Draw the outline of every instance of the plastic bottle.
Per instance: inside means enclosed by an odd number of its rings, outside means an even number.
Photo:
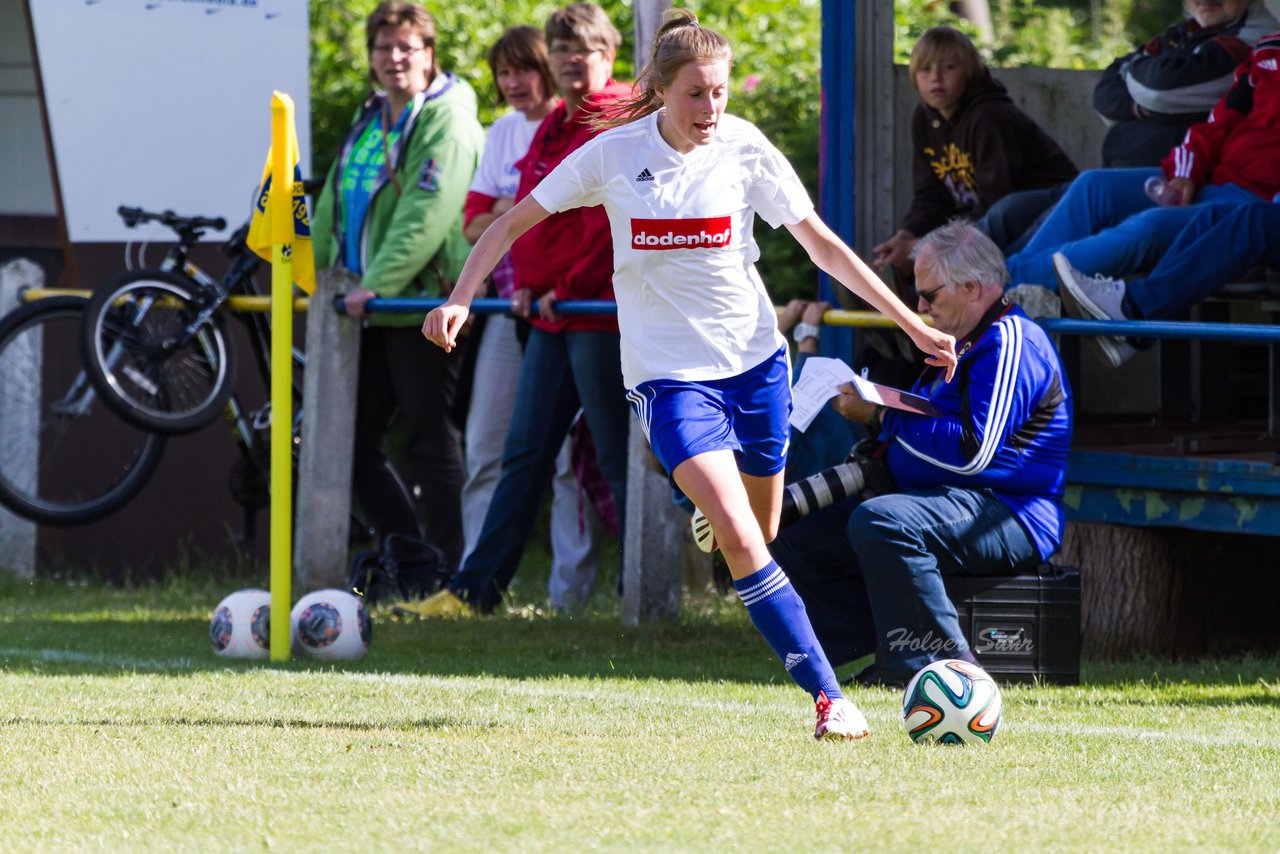
[[[1156,204],[1160,206],[1170,206],[1179,205],[1181,198],[1181,193],[1175,188],[1161,175],[1155,175],[1148,178],[1144,185],[1144,189],[1149,198]]]

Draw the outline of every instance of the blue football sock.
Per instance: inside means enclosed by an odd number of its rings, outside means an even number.
[[[733,582],[754,624],[782,661],[793,680],[816,699],[820,690],[831,700],[842,696],[837,679],[815,635],[802,600],[795,591],[786,575],[774,560],[752,575]]]

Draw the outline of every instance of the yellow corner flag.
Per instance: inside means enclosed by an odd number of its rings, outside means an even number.
[[[311,294],[314,290],[314,265],[306,207],[300,178],[293,102],[287,94],[274,92],[271,111],[272,144],[249,234],[249,247],[272,262],[270,389],[272,412],[270,436],[270,559],[271,597],[270,654],[273,661],[287,661],[290,654],[290,627],[285,615],[290,612],[292,581],[292,376],[293,280]],[[292,196],[286,188],[292,175]]]
[[[293,117],[293,104],[288,95],[277,92],[273,94],[273,105],[278,101],[287,102],[288,119],[285,137],[285,162],[292,167],[292,229],[283,221],[277,222],[268,203],[273,176],[272,161],[275,145],[279,144],[275,138],[268,153],[252,218],[247,240],[249,248],[264,260],[273,261],[273,245],[281,245],[292,264],[292,280],[310,295],[315,291],[315,271],[309,219],[301,174],[299,149]]]

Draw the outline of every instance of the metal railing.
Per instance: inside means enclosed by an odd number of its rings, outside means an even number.
[[[1154,339],[1173,339],[1265,343],[1280,342],[1280,325],[1148,320],[1101,320],[1066,318],[1042,318],[1035,321],[1050,334],[1092,336],[1112,336]],[[371,299],[365,308],[372,314],[423,314],[444,303],[444,298],[419,298],[399,297]],[[824,313],[823,325],[854,328],[894,328],[894,321],[878,312],[833,309]],[[556,303],[556,313],[564,315],[604,315],[616,313],[616,302],[600,300],[564,300]],[[268,311],[270,304],[270,296],[231,296],[228,301],[231,308],[238,311]],[[472,301],[471,312],[477,314],[500,314],[511,312],[511,302],[505,299],[482,298]],[[51,288],[32,288],[21,293],[24,301],[54,296],[71,295],[90,296],[87,290]],[[295,298],[295,310],[305,311],[310,303],[306,297]],[[341,298],[335,300],[335,309],[340,313],[346,313]],[[535,300],[530,309],[534,315],[539,309]],[[928,323],[927,315],[920,315]]]
[[[1050,334],[1108,336],[1158,339],[1189,339],[1269,343],[1280,341],[1280,325],[1270,325],[1150,320],[1097,320],[1066,318],[1042,318],[1035,321]],[[831,309],[823,315],[823,324],[831,326],[861,328],[893,328],[894,321],[878,312]],[[367,310],[374,314],[422,314],[442,304],[443,298],[375,298],[367,303]],[[616,302],[600,300],[567,300],[556,303],[556,313],[567,315],[601,315],[616,313]],[[473,300],[471,311],[478,314],[507,313],[512,308],[509,300],[490,298]],[[336,300],[337,311],[344,311],[341,300]],[[530,312],[537,313],[537,304],[535,300]],[[928,322],[927,315],[921,315]]]

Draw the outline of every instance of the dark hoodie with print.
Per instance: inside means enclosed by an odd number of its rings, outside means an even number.
[[[913,169],[914,194],[911,207],[901,227],[920,237],[956,216],[980,218],[990,206],[1011,192],[1047,188],[1073,180],[1079,170],[1054,140],[1013,103],[1004,87],[986,71],[971,87],[950,120],[922,102],[917,107],[912,119]]]

